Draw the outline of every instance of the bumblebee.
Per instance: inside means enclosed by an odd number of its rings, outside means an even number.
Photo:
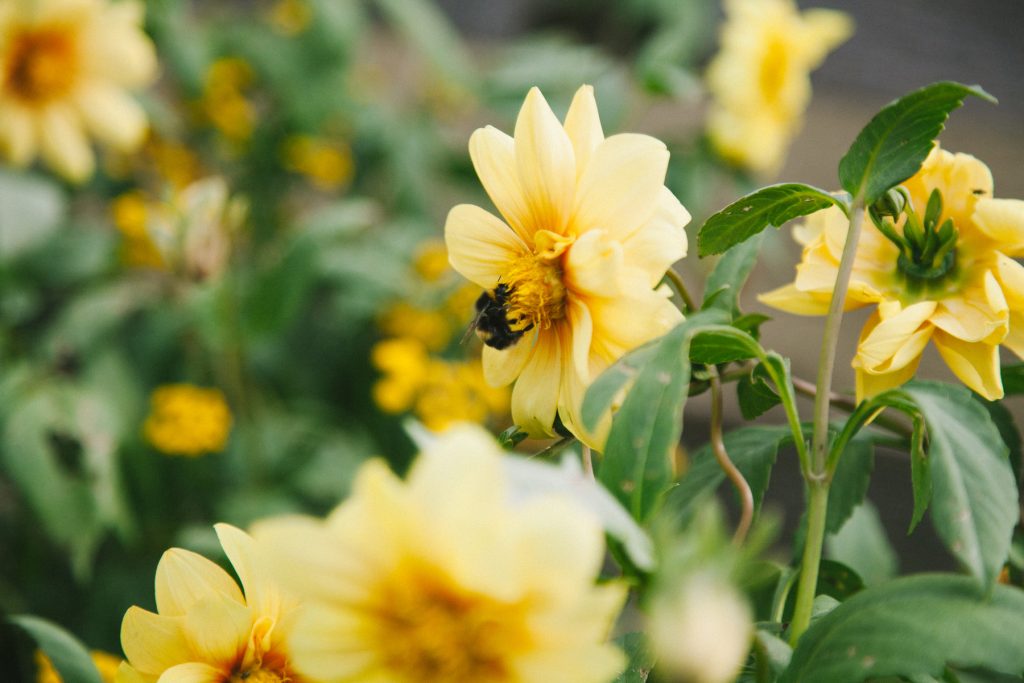
[[[513,288],[506,284],[499,283],[493,291],[484,291],[475,303],[476,315],[470,327],[486,345],[499,350],[503,350],[512,346],[519,341],[526,332],[533,328],[533,323],[528,321],[522,316],[510,316],[510,306]]]

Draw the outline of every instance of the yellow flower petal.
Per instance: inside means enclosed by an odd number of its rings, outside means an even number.
[[[595,229],[584,234],[572,244],[565,261],[565,280],[571,290],[581,295],[610,297],[622,294],[623,284],[622,279],[624,263],[623,247],[620,243],[611,239],[607,231],[600,229]]]
[[[870,398],[890,389],[900,386],[913,378],[920,363],[921,357],[919,353],[905,365],[890,372],[873,373],[867,371],[854,359],[856,397],[857,402]]]
[[[374,680],[372,671],[382,666],[375,653],[366,649],[365,640],[365,623],[363,619],[341,609],[331,609],[330,603],[310,602],[299,614],[291,647],[304,672],[314,680],[330,681],[355,681]]]
[[[572,231],[580,235],[590,230],[605,229],[613,239],[623,240],[630,236],[650,219],[664,188],[664,181],[670,154],[662,142],[650,136],[634,134],[618,134],[605,139],[594,151],[580,179],[575,201]]]
[[[183,615],[197,602],[208,597],[226,595],[240,604],[244,604],[244,598],[236,583],[221,567],[202,556],[190,551],[178,548],[171,548],[164,553],[157,567],[155,580],[156,602],[160,614],[168,616]]]
[[[654,287],[659,283],[672,264],[686,256],[687,250],[687,236],[684,227],[692,220],[690,215],[671,191],[663,187],[653,215],[646,224],[622,242],[627,266],[638,268],[646,275],[648,287]]]
[[[635,296],[622,296],[609,299],[603,298],[594,298],[587,301],[594,328],[592,344],[593,354],[608,361],[614,361],[627,352],[667,332],[682,320],[683,316],[662,291],[638,292]]]
[[[519,553],[522,561],[516,572],[527,577],[527,584],[541,590],[542,599],[571,601],[584,591],[589,590],[588,579],[598,574],[604,554],[603,532],[595,517],[578,506],[557,498],[540,498],[517,512],[520,524]],[[549,572],[550,565],[559,567],[559,572]]]
[[[964,290],[960,295],[946,298],[940,301],[938,308],[931,318],[932,324],[950,335],[967,342],[985,342],[998,344],[1006,334],[1008,315],[1008,305],[992,271],[987,271],[982,278],[981,286]]]
[[[570,338],[568,342],[562,345],[572,353],[571,363],[566,358],[566,368],[571,365],[585,385],[590,383],[590,352],[593,335],[593,322],[588,308],[582,300],[570,294],[567,301],[567,314],[571,329],[563,331],[563,335]]]
[[[984,197],[978,200],[975,206],[973,217],[974,224],[999,244],[999,250],[1011,255],[1018,256],[1024,255],[1024,200],[1012,199],[999,199]]]
[[[526,246],[516,233],[498,218],[474,205],[462,204],[456,206],[449,212],[445,227],[445,240],[452,267],[462,275],[485,289],[493,289],[502,275],[508,271],[511,262],[528,251]]]
[[[857,357],[863,368],[870,372],[887,372],[900,369],[919,356],[931,337],[932,327],[927,322],[937,306],[934,302],[921,302],[907,307],[895,314],[883,319],[876,312],[865,326],[866,334],[862,337],[858,346]]]
[[[26,166],[36,154],[37,140],[36,131],[30,114],[26,109],[11,100],[0,102],[0,144],[9,162],[17,166]]]
[[[581,177],[588,164],[591,155],[595,148],[603,141],[604,137],[593,89],[591,85],[583,85],[577,91],[567,113],[564,124],[564,128],[571,141],[575,155],[577,178]]]
[[[555,436],[553,427],[559,396],[559,388],[561,373],[561,345],[556,330],[541,330],[538,334],[536,346],[532,355],[525,365],[513,390],[511,405],[513,421],[532,437],[541,438]]]
[[[470,156],[477,174],[485,190],[497,209],[521,239],[529,240],[535,228],[532,221],[525,193],[520,183],[516,165],[515,146],[513,138],[493,127],[489,126],[475,131],[470,138],[469,145]]]
[[[79,88],[76,97],[76,103],[86,127],[101,141],[121,151],[129,152],[135,149],[142,143],[148,127],[145,113],[141,106],[121,89],[102,81],[96,81]]]
[[[196,662],[190,662],[177,665],[165,671],[159,679],[158,683],[222,683],[230,676],[230,672],[224,671],[204,663]]]
[[[246,605],[253,609],[255,613],[276,618],[280,610],[280,594],[267,575],[265,567],[254,541],[248,534],[229,524],[221,523],[214,525],[218,538],[242,585]]]
[[[489,346],[483,346],[482,359],[483,371],[486,382],[493,387],[502,387],[508,385],[518,377],[530,357],[538,342],[538,330],[532,330],[525,335],[515,344],[507,349],[499,350]]]
[[[86,179],[93,172],[94,162],[93,155],[80,124],[71,108],[62,104],[53,104],[38,114],[38,138],[42,155],[48,164],[71,181],[80,182]]]
[[[997,253],[995,275],[999,282],[1008,305],[1010,309],[1019,311],[1024,310],[1024,265],[1008,257],[1001,253]]]
[[[105,16],[91,24],[83,33],[81,50],[85,62],[84,71],[114,82],[123,87],[136,88],[149,84],[158,72],[156,54],[153,44],[141,29],[143,9],[142,3],[123,0],[106,6]]]
[[[121,662],[118,666],[114,679],[116,683],[157,683],[158,678],[154,675],[146,675],[141,673],[135,669],[127,662]]]
[[[122,647],[129,662],[140,673],[158,675],[170,666],[192,659],[191,652],[183,632],[184,618],[159,615],[132,605],[127,611],[123,619],[120,634]]]
[[[253,622],[252,612],[245,605],[224,594],[216,594],[205,597],[192,605],[185,617],[185,636],[191,649],[195,654],[195,660],[209,663],[222,670],[230,670],[241,661],[251,634]]]
[[[988,400],[996,400],[1003,397],[1003,388],[1001,378],[998,345],[981,342],[968,342],[940,330],[934,336],[936,346],[946,363],[958,378],[970,388]]]
[[[572,145],[566,132],[537,87],[529,91],[516,121],[514,138],[516,169],[529,213],[533,230],[545,229],[560,233],[564,231],[571,210],[576,180],[576,167]]]
[[[1003,344],[1024,361],[1024,312],[1020,312],[1014,311],[1010,315],[1009,331],[1006,338],[1003,340]]]
[[[804,38],[805,52],[809,65],[813,68],[819,65],[824,59],[826,55],[848,39],[852,35],[854,28],[854,23],[850,15],[839,11],[816,8],[805,10],[802,15],[804,27]]]
[[[800,290],[793,283],[762,294],[757,297],[760,302],[772,307],[791,313],[799,315],[818,316],[827,314],[830,304],[831,294],[821,295]]]

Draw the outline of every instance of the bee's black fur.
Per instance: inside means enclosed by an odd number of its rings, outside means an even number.
[[[493,291],[484,291],[476,301],[475,306],[477,313],[473,326],[479,336],[485,344],[499,350],[509,348],[521,339],[524,334],[533,327],[532,323],[522,328],[516,328],[517,324],[522,320],[518,318],[512,319],[508,318],[508,307],[511,289],[508,285],[499,283]]]

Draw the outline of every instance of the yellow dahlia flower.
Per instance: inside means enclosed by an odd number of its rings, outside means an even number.
[[[8,0],[0,5],[0,146],[10,162],[20,166],[29,164],[39,152],[48,165],[69,179],[80,182],[92,174],[95,161],[87,139],[87,133],[119,151],[135,149],[143,140],[147,125],[144,110],[125,91],[146,85],[157,73],[153,45],[142,31],[143,3],[126,0],[111,3],[106,0]]]
[[[993,179],[987,166],[972,156],[947,152],[935,147],[917,174],[904,183],[912,214],[879,229],[867,220],[857,250],[847,300],[848,310],[876,303],[877,307],[865,326],[853,364],[856,372],[858,398],[868,397],[908,381],[916,371],[922,351],[932,339],[945,362],[963,383],[990,401],[1003,397],[998,346],[1002,344],[1024,359],[1024,267],[1013,258],[1024,256],[1024,201],[993,198]],[[794,234],[805,245],[795,282],[760,297],[764,303],[797,314],[824,315],[827,311],[848,227],[846,217],[836,208],[813,214]]]
[[[121,643],[128,660],[118,671],[118,683],[217,683],[301,683],[306,680],[292,668],[288,639],[297,602],[281,593],[276,584],[267,577],[264,561],[251,538],[239,529],[226,524],[215,526],[220,541],[242,584],[242,591],[225,570],[200,555],[178,548],[167,550],[158,564],[155,581],[157,614],[133,605],[124,615],[121,632]]]
[[[290,640],[296,668],[307,675],[334,683],[549,683],[603,683],[615,677],[624,663],[622,654],[605,640],[626,595],[622,585],[594,585],[604,554],[604,536],[597,516],[566,496],[549,494],[512,505],[509,472],[503,466],[503,455],[489,434],[467,426],[447,431],[418,458],[404,483],[381,461],[369,461],[358,473],[352,496],[324,521],[299,517],[272,520],[258,525],[253,535],[273,559],[283,586],[304,598]]]
[[[486,290],[478,301],[477,333],[484,339],[483,362],[487,382],[500,387],[516,381],[512,398],[513,420],[534,437],[553,436],[556,414],[574,435],[596,441],[584,433],[579,413],[585,389],[594,377],[626,352],[666,332],[682,319],[665,289],[656,289],[669,266],[686,254],[687,242],[684,227],[691,217],[664,184],[669,155],[663,143],[646,135],[622,134],[604,138],[592,88],[584,85],[576,94],[562,126],[536,87],[529,92],[517,119],[514,138],[490,127],[477,130],[470,139],[470,156],[483,185],[504,220],[474,205],[458,205],[449,212],[445,229],[450,262],[459,273]]]
[[[231,412],[223,393],[217,388],[204,388],[188,384],[173,384],[159,387],[151,394],[151,411],[144,424],[143,430],[146,438],[156,449],[168,454],[194,457],[223,450],[230,434],[232,419]]]
[[[727,19],[721,30],[720,51],[708,67],[707,82],[713,101],[708,116],[708,134],[716,150],[729,161],[757,173],[771,174],[781,165],[790,142],[802,125],[802,118],[811,96],[809,73],[822,62],[826,55],[850,36],[853,26],[848,14],[832,10],[812,9],[800,14],[793,0],[725,0]]]

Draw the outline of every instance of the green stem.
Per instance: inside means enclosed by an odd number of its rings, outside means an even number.
[[[670,268],[666,272],[665,277],[672,283],[673,287],[679,295],[682,300],[685,307],[685,313],[689,313],[698,310],[684,282],[679,274],[674,269]]]
[[[808,491],[808,524],[793,622],[790,631],[790,642],[794,645],[808,627],[815,594],[824,537],[830,479],[827,469],[829,416],[832,381],[839,333],[841,326],[845,301],[865,213],[862,199],[858,198],[851,207],[849,228],[825,325],[816,381],[813,434],[809,468],[803,472]]]
[[[734,544],[738,546],[742,545],[752,524],[754,508],[754,500],[750,485],[730,458],[724,444],[722,428],[723,400],[720,380],[715,366],[709,366],[712,399],[711,426],[711,439],[712,449],[719,465],[735,488],[741,503],[741,515],[733,539]]]

